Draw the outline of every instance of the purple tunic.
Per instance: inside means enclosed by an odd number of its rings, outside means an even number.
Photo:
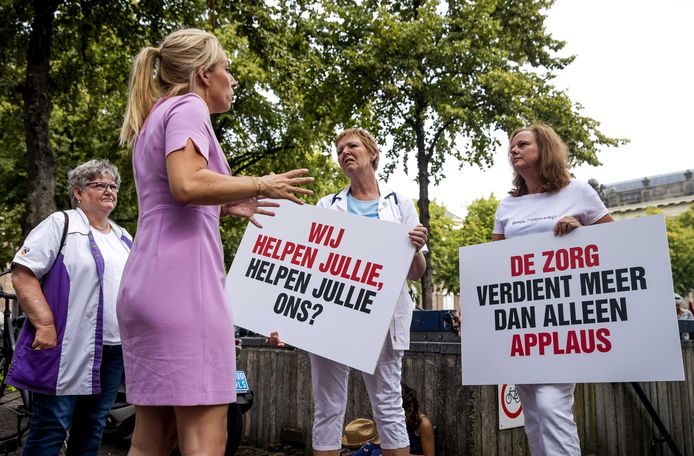
[[[233,322],[225,293],[225,274],[219,226],[220,206],[185,205],[177,202],[170,193],[166,168],[166,158],[170,152],[182,149],[190,138],[208,162],[208,169],[228,175],[230,170],[212,129],[207,106],[195,93],[158,101],[148,116],[138,137],[133,155],[133,162],[139,209],[138,229],[134,244],[123,274],[117,309],[123,348],[128,401],[138,405],[197,405],[230,403],[236,400],[235,383],[235,355]]]

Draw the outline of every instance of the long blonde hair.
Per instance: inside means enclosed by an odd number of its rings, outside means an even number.
[[[537,165],[540,175],[543,192],[556,192],[569,184],[571,179],[568,167],[568,148],[561,138],[550,126],[543,124],[533,124],[533,125],[515,130],[509,137],[509,159],[510,157],[510,145],[514,137],[522,131],[529,131],[534,135],[538,149],[539,155]],[[528,194],[527,184],[521,175],[514,171],[513,182],[513,188],[509,193],[513,196],[522,196]]]
[[[196,78],[199,72],[211,69],[224,54],[218,39],[212,34],[198,29],[184,29],[172,33],[166,37],[159,48],[145,47],[135,57],[129,84],[126,112],[120,134],[121,145],[133,146],[143,124],[158,97],[163,96],[174,96],[191,92],[197,83]]]

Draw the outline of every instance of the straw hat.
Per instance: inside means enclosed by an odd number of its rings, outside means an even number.
[[[380,442],[374,421],[363,418],[358,418],[348,423],[345,427],[344,433],[342,441],[343,445],[348,448],[358,448],[368,442],[372,442],[376,444],[380,444]]]

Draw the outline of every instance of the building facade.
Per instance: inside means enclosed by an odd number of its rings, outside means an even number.
[[[592,179],[590,183],[598,192],[613,216],[617,220],[645,215],[648,208],[657,208],[666,216],[676,216],[687,210],[690,205],[694,203],[694,174],[691,169],[682,171],[630,180],[606,185],[601,185]]]

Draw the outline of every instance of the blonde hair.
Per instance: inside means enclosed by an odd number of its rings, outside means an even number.
[[[541,180],[543,192],[556,192],[569,184],[571,179],[568,167],[568,148],[559,136],[550,126],[543,124],[533,124],[533,125],[515,130],[509,137],[509,158],[511,142],[518,133],[525,131],[533,133],[538,149],[539,156],[537,164]],[[522,196],[528,194],[528,188],[526,182],[520,174],[514,172],[513,181],[514,188],[509,192],[513,196]]]
[[[376,141],[372,135],[366,130],[359,128],[349,128],[338,134],[334,142],[335,146],[337,147],[339,141],[347,136],[355,136],[360,139],[368,151],[376,154],[376,158],[371,163],[374,170],[377,170],[380,154]]]
[[[120,136],[120,143],[132,147],[143,124],[158,97],[163,96],[174,96],[191,92],[197,83],[196,79],[199,72],[212,68],[224,54],[218,39],[213,34],[197,29],[184,29],[172,33],[166,37],[159,48],[145,47],[135,57],[129,84],[127,105]]]

